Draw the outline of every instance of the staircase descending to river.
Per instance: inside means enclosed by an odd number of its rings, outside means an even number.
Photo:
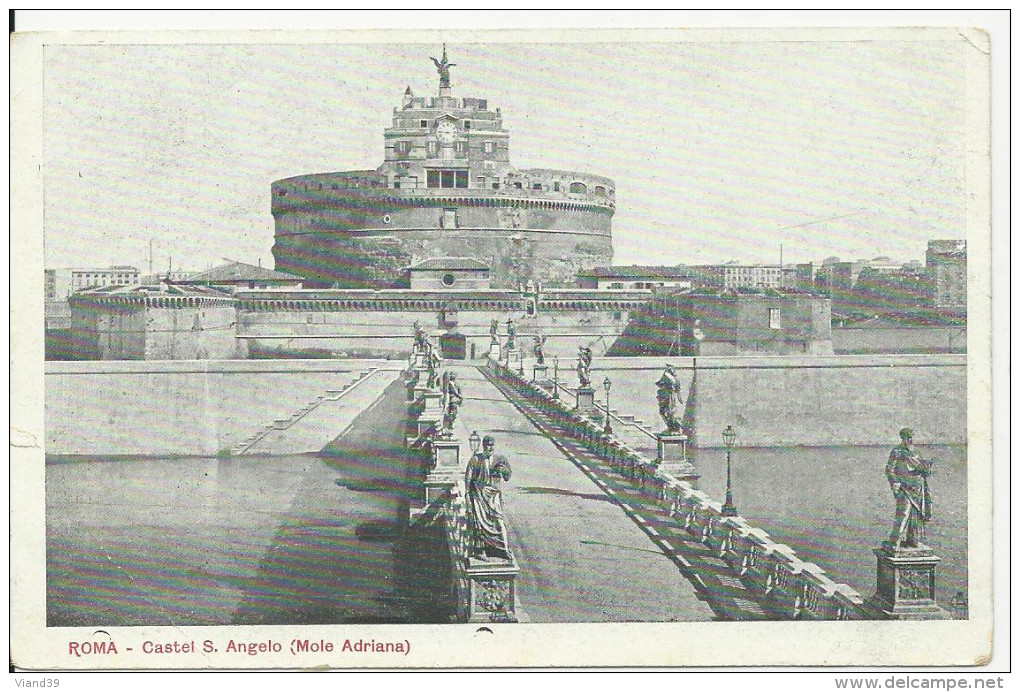
[[[339,401],[349,393],[377,372],[378,368],[373,367],[359,373],[351,382],[338,389],[329,389],[301,408],[292,413],[289,417],[275,420],[259,429],[244,440],[232,446],[229,450],[229,456],[239,456],[252,453],[255,448],[268,437],[274,433],[287,430],[304,419],[315,410],[326,403]]]

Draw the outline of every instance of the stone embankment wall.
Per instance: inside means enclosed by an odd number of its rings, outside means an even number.
[[[379,367],[378,378],[395,378],[401,365],[384,361],[304,361],[63,362],[46,364],[46,453],[52,455],[91,455],[212,456],[223,452],[273,421],[286,419],[329,391],[342,389],[371,367]],[[338,421],[337,435],[343,431]]]
[[[592,381],[600,384],[607,375],[613,381],[612,408],[662,428],[656,401],[656,382],[668,362],[677,368],[685,404],[685,425],[698,447],[721,447],[720,433],[728,424],[737,428],[741,447],[763,447],[897,444],[899,428],[911,426],[920,444],[967,444],[967,361],[965,355],[949,354],[923,355],[767,356],[640,358],[595,358],[591,372]],[[559,382],[576,388],[575,360],[560,361]],[[531,373],[531,362],[525,361],[525,372]]]
[[[873,328],[832,328],[832,340],[833,350],[837,353],[857,354],[872,353],[965,353],[967,349],[967,327],[895,327]]]
[[[742,446],[783,446],[876,445],[897,443],[899,428],[912,427],[918,440],[926,444],[965,444],[967,440],[967,384],[966,357],[954,355],[835,356],[754,358],[697,358],[697,380],[694,386],[695,443],[701,447],[721,446],[720,431],[732,423],[740,432]]]

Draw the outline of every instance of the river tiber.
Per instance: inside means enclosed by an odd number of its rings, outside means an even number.
[[[920,621],[968,619],[967,246],[959,229],[933,225],[918,256],[785,262],[794,249],[776,247],[772,262],[732,264],[708,232],[654,237],[644,264],[617,264],[615,228],[631,203],[657,192],[625,181],[614,158],[567,158],[553,168],[523,165],[537,153],[514,148],[513,103],[497,103],[474,85],[472,58],[450,42],[415,55],[421,70],[392,84],[392,100],[373,104],[388,123],[375,143],[383,158],[376,169],[327,172],[299,168],[264,181],[273,226],[272,267],[233,259],[199,273],[157,269],[147,276],[131,266],[46,275],[54,294],[46,366],[46,624],[51,627],[440,624],[515,627],[529,623],[682,623],[732,621]],[[672,242],[717,257],[714,263],[661,264]],[[676,133],[658,133],[678,148],[685,142],[680,123]],[[370,98],[347,84],[338,99]]]

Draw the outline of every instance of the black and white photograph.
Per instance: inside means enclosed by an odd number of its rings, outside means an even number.
[[[12,91],[13,162],[11,271],[25,301],[12,309],[12,387],[36,382],[23,407],[12,407],[12,664],[59,669],[428,668],[510,666],[973,665],[992,650],[989,40],[979,28],[832,29],[149,33],[12,34],[12,74],[25,76],[25,92]]]

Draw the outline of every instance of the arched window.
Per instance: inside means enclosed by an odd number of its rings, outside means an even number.
[[[569,188],[569,192],[573,194],[583,194],[587,192],[587,188],[585,184],[580,182],[572,182]]]

